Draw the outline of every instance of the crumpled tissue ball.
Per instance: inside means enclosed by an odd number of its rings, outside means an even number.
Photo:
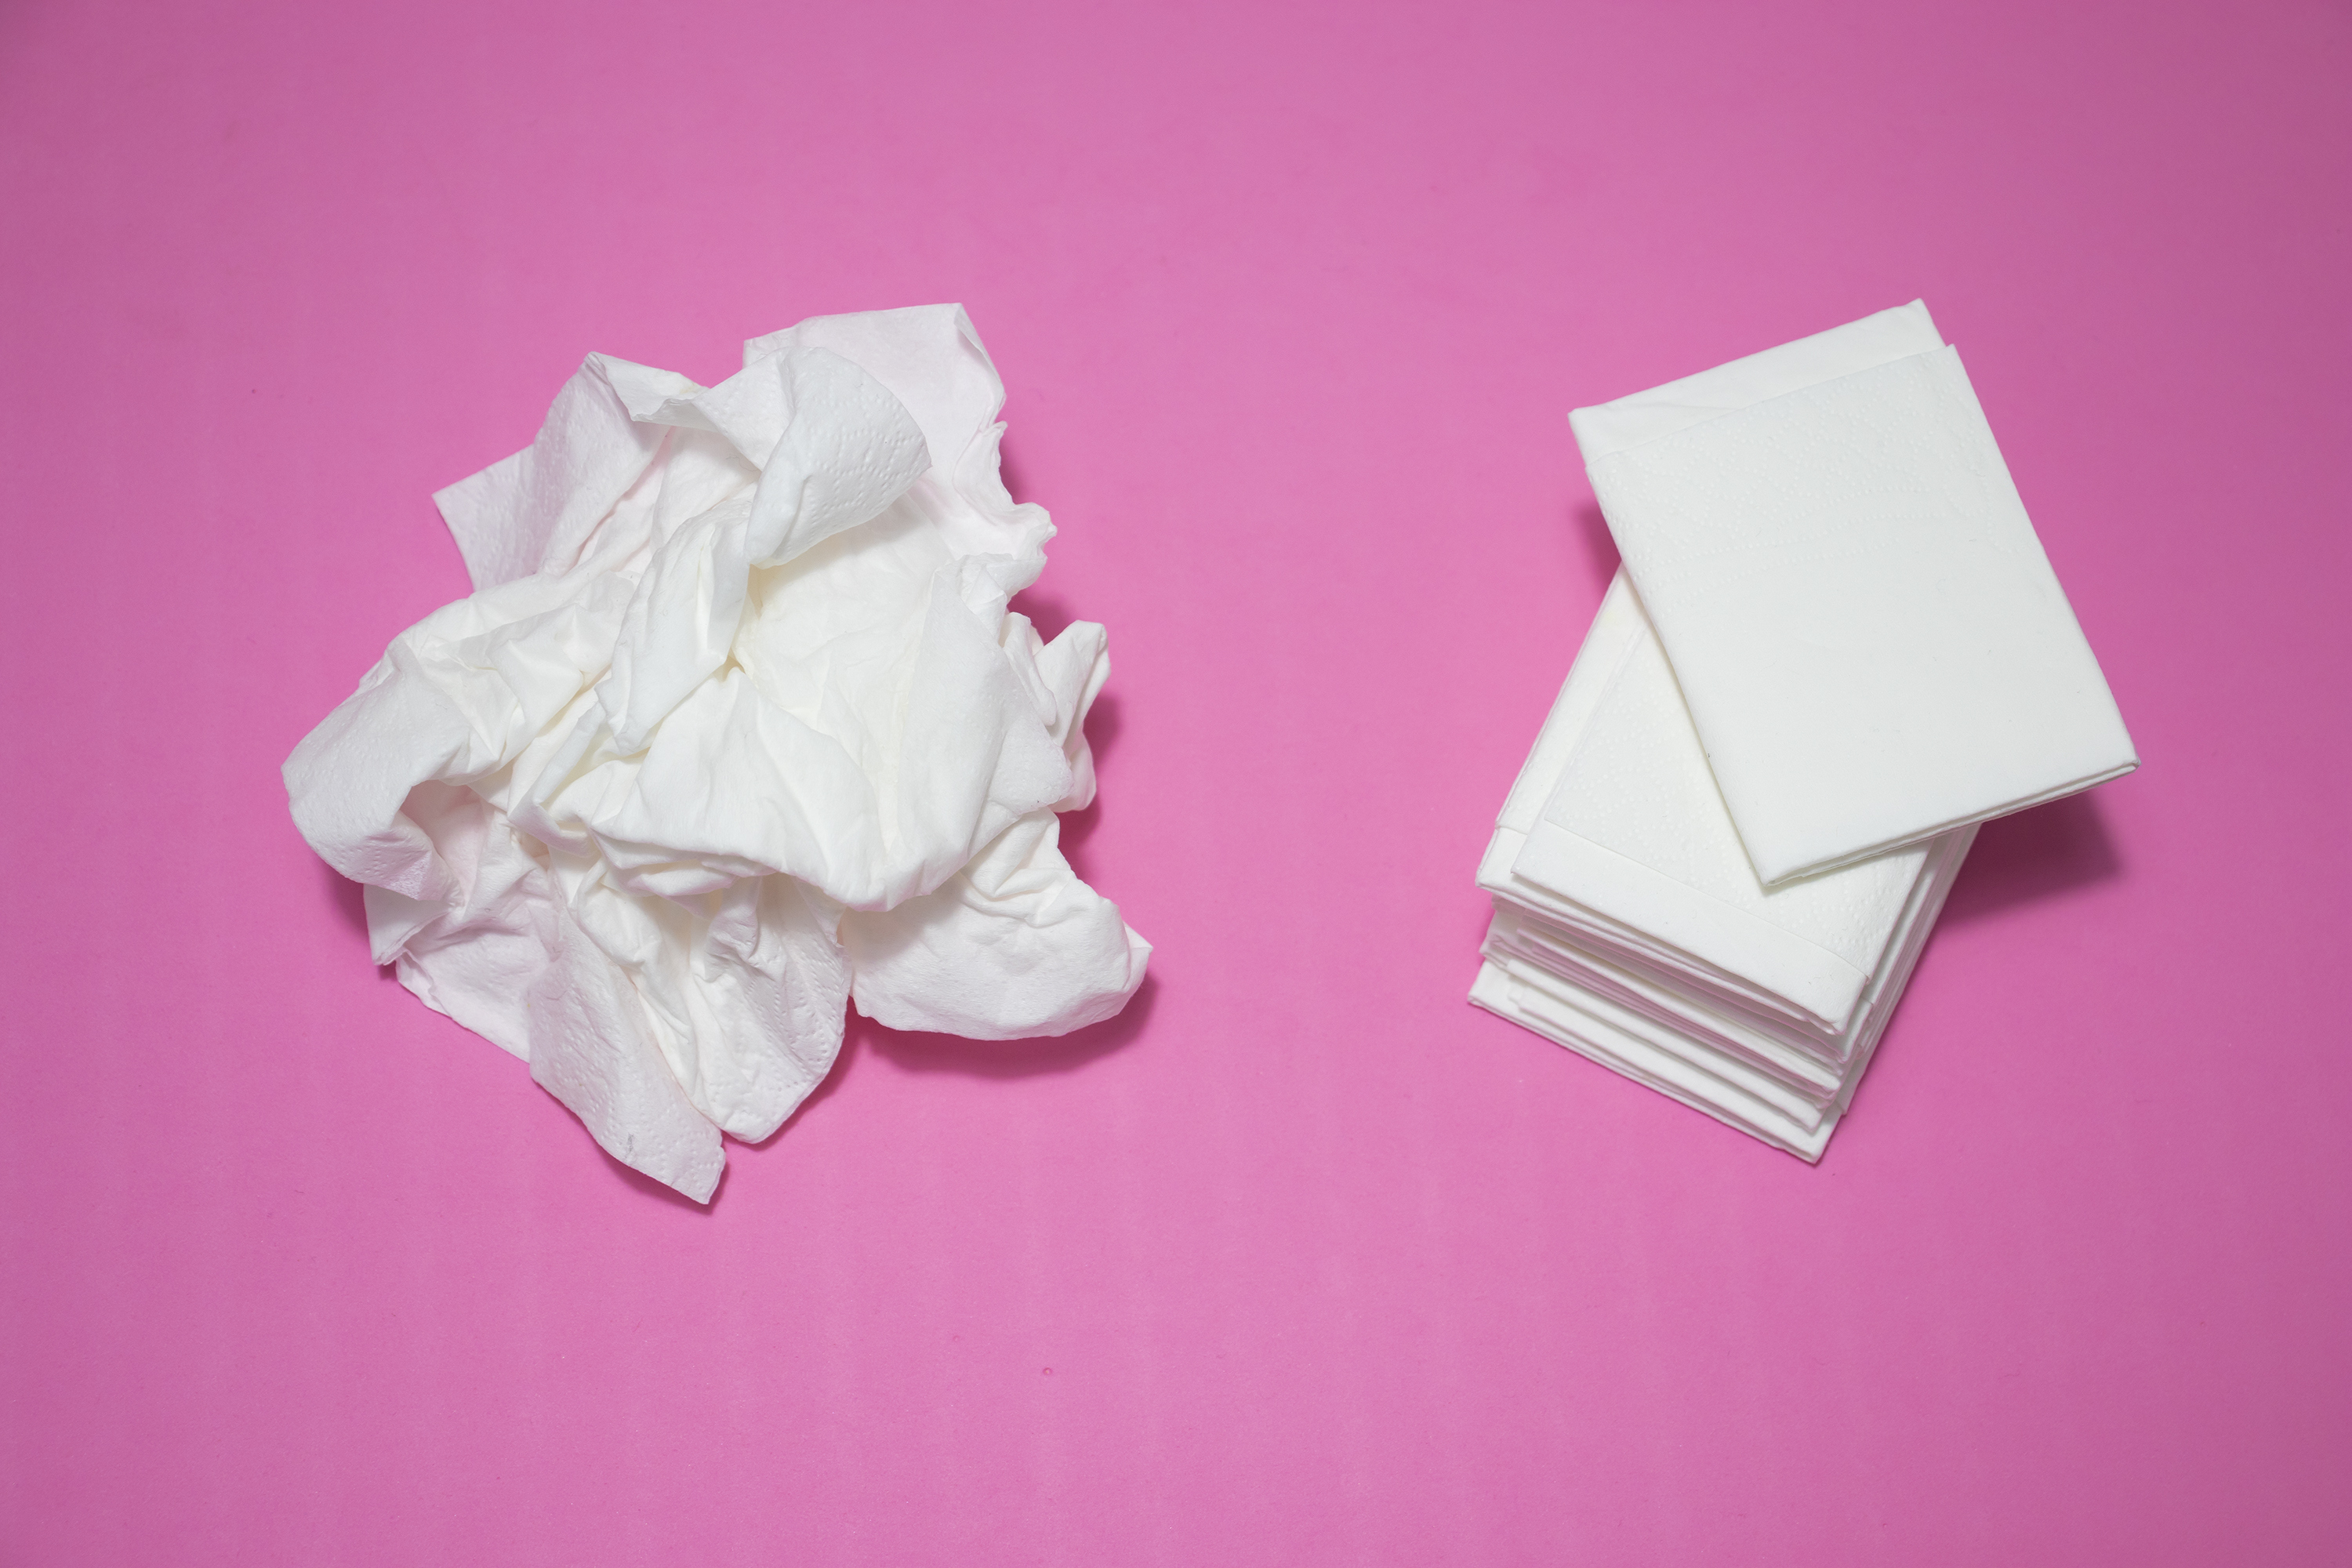
[[[720,1133],[755,1142],[772,1134],[833,1066],[849,1003],[885,1026],[997,1039],[1064,1033],[1116,1015],[1141,984],[1150,949],[1059,853],[1057,813],[1087,805],[1096,778],[1082,724],[1109,670],[1103,627],[1076,622],[1049,643],[1007,601],[1039,577],[1054,527],[1039,506],[1014,503],[999,478],[1003,384],[962,309],[950,305],[812,319],[747,344],[742,372],[708,389],[679,374],[593,354],[560,391],[532,447],[436,495],[476,590],[401,634],[356,690],[295,749],[283,768],[295,823],[329,866],[362,884],[373,955],[424,1002],[518,1056],[614,1158],[706,1203],[724,1167]]]

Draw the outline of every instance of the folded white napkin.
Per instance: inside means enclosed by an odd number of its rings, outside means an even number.
[[[1770,1015],[1790,1037],[1832,1051],[1852,1033],[1868,988],[1900,948],[1925,884],[1957,871],[1953,845],[1918,847],[1779,889],[1765,889],[1743,852],[1658,644],[1623,573],[1609,590],[1500,819],[1480,877],[1482,888],[1552,921],[1739,1005]]]
[[[1916,847],[1768,891],[1744,854],[1657,642],[1622,573],[1612,585],[1500,816],[1478,879],[1498,905],[1475,1001],[1809,1159],[1818,1157],[1902,991],[1975,831],[1971,825]]]
[[[995,1038],[1065,1032],[1115,1014],[1140,984],[1150,949],[1059,855],[1055,813],[1087,805],[1096,784],[1082,723],[1109,669],[1102,627],[1077,622],[1049,644],[1006,601],[1039,576],[1053,528],[1040,507],[1014,504],[998,479],[1002,383],[959,306],[814,319],[747,345],[744,371],[707,390],[678,375],[593,354],[558,396],[535,445],[438,496],[478,590],[403,633],[356,691],[297,747],[284,769],[296,824],[329,865],[363,883],[373,955],[424,1001],[521,1057],[613,1155],[702,1201],[719,1179],[722,1132],[754,1142],[773,1131],[831,1068],[849,1000],[888,1025]]]
[[[2030,523],[1959,361],[1918,302],[1571,416],[1597,496],[1673,670],[1741,842],[1764,886],[1858,862],[1958,826],[2058,797],[2129,771],[2137,761],[2111,695]]]

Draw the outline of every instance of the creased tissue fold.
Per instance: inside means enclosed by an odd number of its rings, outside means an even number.
[[[1054,527],[1039,506],[1013,503],[998,476],[1003,384],[963,310],[953,305],[820,318],[746,343],[744,370],[709,389],[672,373],[593,354],[559,394],[533,446],[437,495],[476,590],[401,634],[355,692],[296,748],[284,768],[294,820],[321,858],[365,887],[373,954],[423,1000],[520,1057],[614,1157],[704,1202],[723,1169],[720,1131],[751,1142],[772,1133],[832,1067],[849,1001],[884,1025],[991,1038],[1063,1033],[1115,1015],[1140,984],[1150,949],[1061,857],[1056,813],[1086,806],[1096,785],[1082,724],[1109,670],[1103,627],[1076,622],[1048,644],[1007,601],[1039,577]]]

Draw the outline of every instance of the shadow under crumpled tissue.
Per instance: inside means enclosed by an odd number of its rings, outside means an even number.
[[[1006,1079],[1071,1071],[1129,1046],[1141,1034],[1153,1005],[1159,977],[1150,974],[1118,1016],[1065,1036],[1000,1041],[973,1040],[943,1034],[899,1031],[879,1025],[851,1008],[846,1016],[844,1042],[829,1073],[772,1135],[748,1148],[767,1149],[791,1133],[814,1109],[839,1090],[859,1057],[868,1051],[905,1069],[924,1073],[960,1073],[977,1078]],[[667,1185],[627,1166],[598,1148],[606,1166],[630,1187],[688,1210],[709,1211]],[[716,1208],[736,1163],[731,1156],[709,1205]],[[730,1138],[726,1142],[730,1156],[745,1146]]]
[[[588,1142],[609,1172],[645,1196],[660,1201],[677,1209],[708,1218],[723,1197],[733,1165],[731,1159],[723,1170],[707,1205],[700,1203],[649,1175],[630,1167],[593,1142],[593,1139]],[[566,1117],[573,1115],[551,1095],[547,1096]],[[726,1145],[730,1150],[735,1147],[730,1139]]]
[[[830,1072],[774,1133],[749,1148],[764,1149],[787,1137],[813,1110],[838,1090],[859,1056],[869,1050],[903,1069],[924,1073],[960,1073],[977,1078],[1007,1079],[1072,1071],[1130,1045],[1145,1028],[1156,994],[1158,977],[1150,973],[1118,1016],[1063,1036],[1002,1041],[973,1040],[950,1035],[898,1031],[877,1024],[850,1008],[843,1045]],[[697,1202],[656,1179],[628,1166],[591,1142],[603,1163],[614,1177],[642,1194],[686,1211],[709,1215],[722,1200],[737,1153],[746,1146],[730,1138],[725,1143],[730,1157],[708,1205]],[[572,1113],[555,1104],[567,1119]]]
[[[328,885],[329,899],[336,912],[360,938],[362,947],[366,947],[368,933],[363,885],[343,876],[323,861],[313,858],[313,862]]]
[[[880,1026],[851,1010],[843,1054],[845,1063],[854,1049],[868,1048],[900,1068],[918,1072],[952,1072],[990,1079],[1016,1079],[1073,1070],[1129,1046],[1141,1034],[1152,1009],[1159,983],[1157,974],[1148,973],[1143,984],[1117,1016],[1065,1035],[1001,1041],[975,1040],[951,1035],[900,1031]],[[842,1073],[839,1061],[826,1087]]]

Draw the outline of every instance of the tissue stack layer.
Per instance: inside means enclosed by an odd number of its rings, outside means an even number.
[[[1501,816],[1477,879],[1496,906],[1471,1001],[1808,1161],[1818,1159],[1860,1079],[1975,833],[1973,826],[1837,871],[1768,890],[1744,852],[1656,637],[1622,574],[1612,584]]]
[[[1103,628],[1077,622],[1048,644],[1007,601],[1039,577],[1053,527],[1040,507],[1014,504],[998,477],[1002,383],[959,306],[812,319],[746,345],[743,371],[708,389],[675,374],[593,354],[559,394],[533,446],[436,496],[477,590],[401,634],[355,692],[296,748],[284,771],[296,824],[328,864],[363,884],[373,956],[427,1004],[518,1055],[614,1157],[704,1202],[723,1168],[720,1132],[753,1142],[772,1134],[831,1068],[849,1002],[885,1025],[993,1039],[1062,1033],[1114,1016],[1141,983],[1150,948],[1059,854],[1057,812],[1085,807],[1096,784],[1082,723],[1109,671]]]

